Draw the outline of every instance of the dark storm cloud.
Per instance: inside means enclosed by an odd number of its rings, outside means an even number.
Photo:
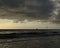
[[[24,1],[22,0],[0,0],[0,5],[4,6],[13,7],[17,7]]]
[[[48,0],[37,0],[33,1],[30,1],[30,5],[28,2],[26,5],[28,9],[31,9],[24,12],[26,13],[28,17],[30,17],[38,19],[47,19],[52,15],[50,13],[53,11],[54,7],[54,5]]]
[[[3,10],[8,13],[0,15],[1,17],[9,19],[10,17],[10,19],[17,18],[19,20],[25,20],[23,19],[32,20],[44,20],[48,19],[51,15],[52,12],[54,8],[54,4],[49,0],[0,0],[0,7],[2,10],[1,6],[2,7],[6,10]]]

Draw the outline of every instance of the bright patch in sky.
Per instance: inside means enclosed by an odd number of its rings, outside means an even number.
[[[54,24],[50,22],[43,22],[33,21],[29,22],[26,20],[23,22],[14,23],[14,21],[12,20],[4,19],[0,19],[0,29],[37,29],[35,28],[42,29],[60,29],[60,24]]]

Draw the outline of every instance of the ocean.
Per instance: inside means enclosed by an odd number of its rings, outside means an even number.
[[[60,48],[60,35],[54,35],[54,36],[39,36],[39,37],[37,37],[35,36],[35,37],[27,37],[27,38],[24,37],[23,38],[19,38],[17,37],[17,38],[13,38],[11,37],[11,38],[2,39],[0,38],[0,48]],[[14,31],[10,31],[10,33],[7,34],[13,33]],[[15,33],[19,33],[19,31],[15,31]],[[5,31],[6,33],[3,34],[6,34],[8,31],[6,32],[6,30],[3,31],[4,32]],[[41,31],[44,31],[44,30],[41,30],[40,33]],[[22,31],[21,29],[20,31]],[[22,32],[20,32],[21,34]],[[25,32],[26,34],[27,32]],[[35,31],[35,30],[32,30]],[[37,29],[38,30],[38,29]],[[1,31],[1,30],[0,31]],[[46,31],[46,30],[45,30]],[[39,32],[39,31],[38,32]],[[24,32],[23,33],[24,33]],[[1,35],[1,34],[0,35]]]

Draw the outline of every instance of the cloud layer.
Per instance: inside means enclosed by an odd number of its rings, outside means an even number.
[[[15,19],[20,21],[24,21],[25,19],[30,20],[46,20],[50,18],[51,17],[53,12],[55,8],[55,3],[54,5],[53,1],[49,0],[0,0],[0,10],[1,14],[0,12],[0,18],[13,19]],[[58,15],[57,19],[59,17]]]

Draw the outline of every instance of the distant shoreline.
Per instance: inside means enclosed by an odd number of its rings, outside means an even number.
[[[60,32],[60,29],[0,29],[0,33],[2,31],[22,31],[20,32],[26,31],[31,32],[29,31],[38,32],[36,31],[40,32],[38,31],[46,32],[50,31],[51,32]]]
[[[0,29],[1,30],[60,30],[60,29]]]

